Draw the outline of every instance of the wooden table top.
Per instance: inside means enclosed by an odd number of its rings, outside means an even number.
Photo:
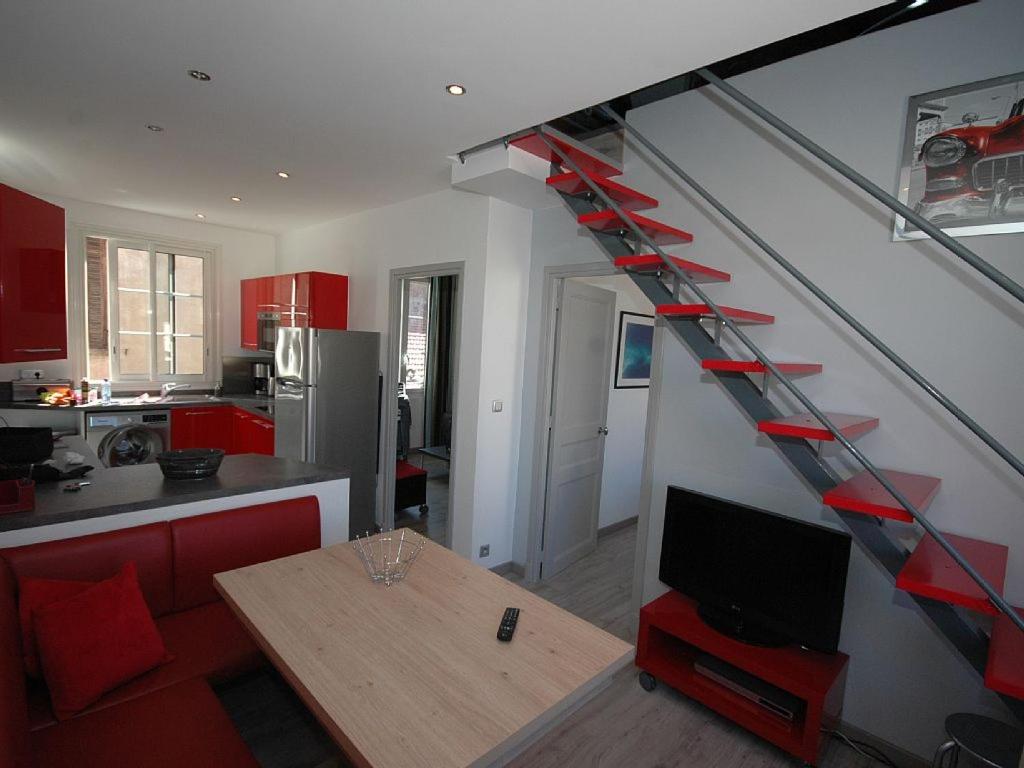
[[[602,687],[615,672],[631,662],[634,647],[429,540],[404,581],[390,587],[371,582],[351,544],[342,544],[216,575],[216,586],[264,651],[354,763],[375,768],[435,768],[489,765],[510,756]],[[500,643],[494,635],[506,606],[522,608],[512,642]]]

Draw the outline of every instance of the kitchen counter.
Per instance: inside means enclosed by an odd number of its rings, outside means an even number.
[[[110,469],[96,468],[84,479],[93,483],[77,492],[62,491],[65,482],[36,485],[36,505],[33,511],[0,516],[0,534],[7,532],[193,503],[346,479],[348,472],[287,459],[251,454],[226,456],[216,477],[198,480],[174,481],[164,479],[158,464],[147,464]]]
[[[115,402],[108,405],[98,403],[91,403],[87,405],[63,406],[56,406],[32,402],[0,402],[0,411],[7,409],[41,412],[51,411],[77,413],[85,413],[118,411],[164,410],[185,407],[210,406],[235,406],[261,417],[273,419],[274,407],[274,399],[256,395],[228,395],[220,397],[204,396],[190,398],[186,395],[176,395],[171,398],[182,398],[163,401],[152,400],[138,403]]]

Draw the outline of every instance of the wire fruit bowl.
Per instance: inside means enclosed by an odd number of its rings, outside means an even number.
[[[408,529],[401,529],[382,532],[371,536],[358,537],[351,543],[361,560],[368,575],[373,582],[389,586],[404,579],[412,565],[424,547],[424,538]]]

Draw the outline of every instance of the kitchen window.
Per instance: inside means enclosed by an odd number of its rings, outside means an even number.
[[[157,241],[129,240],[88,236],[85,240],[87,362],[88,378],[131,384],[144,389],[147,382],[198,382],[210,379],[211,291],[211,253],[168,246]]]

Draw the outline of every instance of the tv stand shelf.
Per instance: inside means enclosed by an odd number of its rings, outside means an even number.
[[[697,614],[697,602],[672,590],[641,608],[636,660],[636,665],[649,674],[810,764],[817,765],[823,727],[834,728],[841,712],[848,658],[844,653],[826,654],[790,646],[778,648],[757,647],[734,640],[709,627]],[[694,664],[701,654],[708,654],[795,696],[806,704],[793,722],[772,712],[695,670]]]

